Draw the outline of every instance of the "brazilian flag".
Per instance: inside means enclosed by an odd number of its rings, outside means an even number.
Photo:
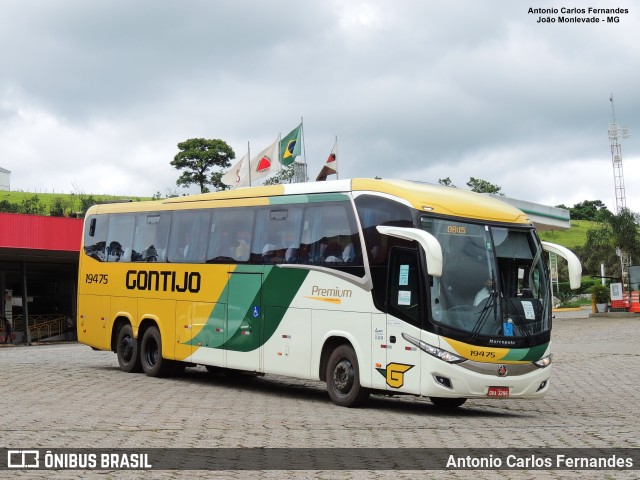
[[[290,165],[295,159],[295,158],[301,154],[301,137],[302,123],[293,130],[280,141],[280,161],[281,165],[286,166]]]

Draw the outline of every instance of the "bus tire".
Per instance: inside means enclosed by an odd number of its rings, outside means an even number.
[[[359,378],[359,366],[356,354],[351,346],[347,345],[339,345],[332,353],[328,361],[326,373],[326,380],[327,388],[330,398],[336,405],[346,407],[355,407],[362,406],[367,400],[370,394],[369,390],[361,386]]]
[[[136,373],[142,371],[139,350],[139,345],[137,339],[134,337],[132,328],[130,324],[126,324],[120,328],[116,343],[116,352],[120,370],[127,373]]]
[[[429,397],[434,406],[440,409],[453,409],[462,406],[466,402],[467,398],[456,398],[434,397]]]
[[[141,343],[140,354],[142,368],[146,375],[153,377],[164,377],[171,373],[173,366],[172,361],[162,358],[162,345],[160,332],[156,326],[151,326],[145,330]]]

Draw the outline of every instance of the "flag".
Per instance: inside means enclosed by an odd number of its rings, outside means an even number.
[[[328,158],[317,177],[315,181],[327,181],[327,175],[338,174],[337,146],[337,140]]]
[[[280,156],[279,161],[284,166],[290,165],[295,159],[295,158],[301,154],[301,138],[302,122],[301,124],[284,137],[280,143]]]
[[[250,184],[249,178],[248,157],[249,153],[247,153],[221,177],[221,181],[227,185],[231,186],[233,188],[237,188],[251,185]]]
[[[278,157],[278,148],[279,144],[277,138],[273,143],[253,158],[250,163],[251,168],[250,179],[251,182],[265,177],[279,170],[278,166],[275,162]]]

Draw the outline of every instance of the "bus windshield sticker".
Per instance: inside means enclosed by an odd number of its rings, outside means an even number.
[[[409,265],[400,265],[399,284],[400,286],[404,286],[408,285],[409,269]]]
[[[400,305],[407,306],[411,304],[411,291],[405,291],[402,290],[398,291],[398,305]]]
[[[531,301],[522,301],[521,303],[523,307],[524,312],[526,320],[535,320],[535,313],[534,308]]]

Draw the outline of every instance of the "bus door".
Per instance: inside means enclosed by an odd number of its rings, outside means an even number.
[[[386,390],[393,391],[420,394],[420,367],[421,353],[418,347],[407,340],[407,336],[420,340],[420,313],[424,297],[421,287],[418,250],[406,248],[393,247],[390,254],[388,280],[388,311],[386,325]]]
[[[262,355],[263,317],[261,296],[262,278],[262,273],[235,273],[228,273],[228,296],[225,335],[226,367],[250,371],[263,371]]]

